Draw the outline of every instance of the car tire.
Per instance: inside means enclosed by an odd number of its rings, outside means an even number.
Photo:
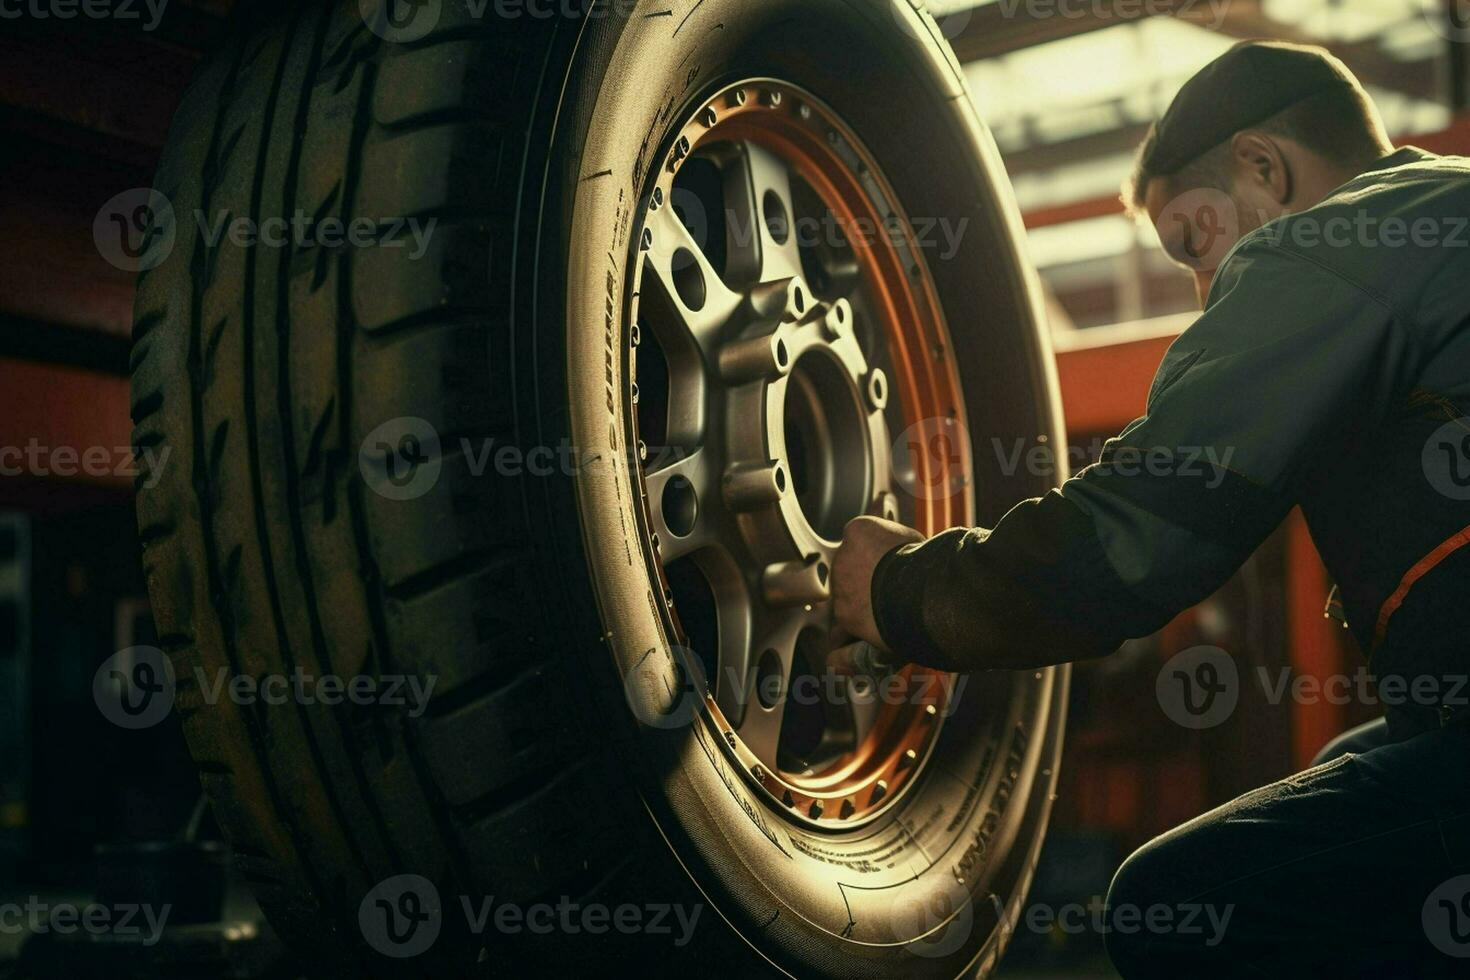
[[[194,81],[177,113],[153,189],[171,206],[155,214],[135,310],[132,418],[155,469],[139,474],[137,507],[149,590],[188,743],[237,865],[275,927],[320,975],[436,975],[616,964],[661,975],[716,960],[718,970],[850,977],[986,975],[1002,953],[1033,871],[1056,783],[1067,688],[1065,669],[970,678],[902,799],[853,831],[809,825],[758,789],[695,694],[648,558],[634,431],[631,277],[650,182],[671,152],[677,126],[715,92],[743,79],[779,78],[815,94],[852,125],[909,215],[945,216],[963,235],[922,255],[953,344],[930,354],[953,371],[967,398],[958,424],[972,462],[968,520],[993,521],[1013,502],[1053,486],[1059,474],[1006,466],[1013,440],[1065,445],[1034,275],[1020,256],[1019,225],[993,144],[975,117],[958,64],[918,0],[630,0],[544,17],[549,5],[394,4],[350,1],[252,5]],[[264,677],[356,678],[372,696],[264,698]],[[544,473],[481,464],[471,445],[526,455],[541,446],[569,461]],[[527,909],[576,909],[549,934],[532,927]],[[307,233],[266,228],[266,218],[298,216]],[[599,931],[579,911],[597,903],[609,910]],[[486,899],[517,914],[477,921]]]

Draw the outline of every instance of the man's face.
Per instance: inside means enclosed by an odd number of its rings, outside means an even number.
[[[1167,256],[1194,276],[1200,306],[1204,305],[1216,270],[1225,256],[1248,229],[1242,229],[1238,204],[1230,194],[1217,188],[1178,189],[1166,178],[1155,178],[1147,185],[1144,204]]]

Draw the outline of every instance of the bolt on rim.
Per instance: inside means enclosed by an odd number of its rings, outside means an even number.
[[[829,654],[831,562],[845,522],[864,513],[904,521],[929,534],[972,521],[970,447],[954,437],[937,453],[926,436],[894,446],[894,433],[933,433],[966,416],[947,331],[930,273],[895,194],[865,146],[829,107],[795,86],[769,78],[730,85],[701,102],[677,130],[643,194],[633,258],[629,342],[632,412],[630,445],[637,446],[646,560],[661,594],[654,597],[699,686],[708,722],[747,779],[793,820],[826,830],[854,829],[895,804],[920,775],[944,719],[949,676],[910,666],[876,687],[871,679],[839,679],[824,669]]]

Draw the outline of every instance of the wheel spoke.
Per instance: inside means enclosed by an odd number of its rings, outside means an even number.
[[[728,674],[744,678],[744,714],[736,728],[737,733],[760,759],[776,760],[786,711],[798,640],[804,628],[812,624],[812,613],[797,609],[782,615],[772,611],[761,617],[758,632],[743,657],[729,660],[732,668]]]
[[[845,678],[843,691],[851,717],[852,727],[851,739],[854,745],[861,743],[873,729],[880,715],[882,706],[881,691],[872,678]]]
[[[757,757],[764,760],[775,760],[778,756],[781,731],[786,708],[786,700],[784,696],[769,708],[760,702],[751,682],[751,693],[747,695],[743,718],[736,729],[737,734]]]
[[[653,272],[665,303],[664,316],[653,316],[651,325],[666,352],[687,348],[697,349],[706,360],[719,339],[721,330],[742,303],[744,297],[728,288],[709,260],[702,243],[697,241],[671,206],[665,205],[648,216],[646,230],[651,233],[651,243],[645,254],[648,268]]]
[[[769,282],[801,275],[802,267],[798,246],[790,171],[778,157],[754,143],[743,142],[730,154],[725,166],[725,189],[731,277],[734,282]]]
[[[716,700],[722,711],[734,726],[741,723],[747,703],[747,682],[750,671],[750,658],[754,621],[753,605],[743,571],[734,555],[722,545],[702,550],[690,560],[697,562],[711,590],[715,603],[717,620],[718,672],[712,683]]]
[[[703,448],[685,456],[676,456],[668,460],[651,460],[651,471],[645,474],[645,485],[662,563],[666,565],[716,542],[709,510],[715,504],[714,493],[717,482],[711,471],[712,455]]]

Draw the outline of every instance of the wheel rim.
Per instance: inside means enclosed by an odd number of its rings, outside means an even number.
[[[869,680],[843,681],[827,673],[830,563],[845,521],[864,513],[902,520],[929,534],[972,520],[970,447],[955,435],[954,421],[966,415],[943,316],[920,249],[885,177],[854,133],[823,103],[789,83],[757,78],[728,86],[700,103],[676,130],[642,197],[632,285],[634,412],[630,445],[637,446],[646,560],[662,594],[655,599],[680,644],[678,660],[703,697],[706,717],[749,781],[794,821],[824,829],[854,829],[900,801],[923,770],[946,713],[948,676],[911,666],[877,687]]]

